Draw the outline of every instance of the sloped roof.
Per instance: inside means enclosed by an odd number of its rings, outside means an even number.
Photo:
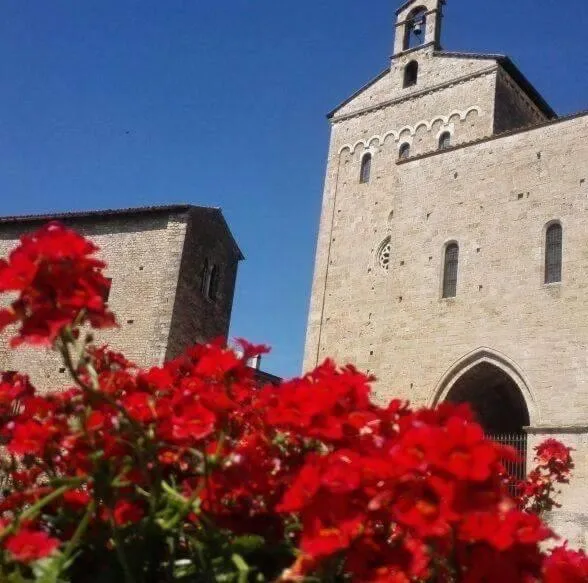
[[[433,56],[444,56],[456,58],[475,59],[492,59],[497,61],[513,79],[541,111],[545,114],[548,119],[555,119],[559,116],[551,107],[536,88],[532,84],[509,57],[505,55],[499,54],[469,53],[463,52],[435,51]]]
[[[538,91],[523,74],[510,58],[503,54],[455,52],[437,50],[433,52],[433,57],[443,57],[486,60],[493,60],[500,64],[540,110],[545,114],[548,119],[555,119],[558,117],[556,113]],[[338,110],[342,108],[375,83],[384,77],[391,69],[387,68],[342,102],[326,115],[328,119],[332,118]]]
[[[340,103],[332,110],[327,114],[327,119],[333,117],[336,112],[343,107],[349,103],[359,95],[390,72],[389,66],[375,77],[369,81],[356,91],[349,97]]]
[[[45,222],[51,220],[78,221],[87,220],[97,220],[112,217],[137,216],[137,215],[158,214],[186,213],[193,212],[205,215],[209,215],[220,221],[233,245],[240,260],[244,257],[225,219],[221,209],[217,207],[209,207],[186,204],[174,204],[170,205],[161,205],[112,209],[59,212],[53,213],[5,216],[0,216],[0,226],[18,223],[26,223]]]

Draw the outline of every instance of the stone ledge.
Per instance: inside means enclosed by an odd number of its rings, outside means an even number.
[[[525,432],[532,435],[537,434],[581,434],[588,433],[588,425],[565,425],[561,426],[546,426],[524,427]]]

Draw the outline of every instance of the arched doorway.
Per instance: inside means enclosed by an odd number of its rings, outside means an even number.
[[[455,382],[449,391],[445,400],[456,403],[468,403],[473,409],[480,424],[488,435],[517,434],[524,434],[524,427],[529,425],[529,413],[523,396],[519,388],[512,378],[503,370],[488,362],[481,362],[470,369]]]
[[[490,362],[482,361],[470,368],[453,383],[444,400],[454,403],[468,403],[487,436],[499,442],[512,447],[518,452],[518,461],[505,460],[506,471],[516,480],[525,479],[527,467],[527,436],[524,429],[530,422],[529,413],[525,399],[518,385],[508,373]],[[513,494],[515,489],[513,484]]]
[[[520,372],[514,364],[505,357],[489,349],[480,349],[466,356],[446,373],[435,391],[434,402],[448,401],[455,403],[469,403],[478,421],[488,436],[498,442],[514,447],[519,452],[519,461],[515,463],[506,462],[507,470],[515,479],[522,479],[526,476],[527,438],[525,430],[531,423],[530,405],[534,409],[531,394]]]

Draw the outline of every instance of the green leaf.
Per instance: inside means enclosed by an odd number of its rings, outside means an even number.
[[[266,541],[262,536],[254,535],[244,535],[235,538],[232,542],[233,550],[240,555],[246,556],[263,548]]]
[[[241,556],[237,554],[233,554],[231,558],[233,562],[237,568],[239,572],[238,583],[247,583],[248,576],[250,568],[245,561]]]

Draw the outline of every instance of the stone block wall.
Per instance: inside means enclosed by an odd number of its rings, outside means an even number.
[[[372,178],[368,184],[358,184],[359,159],[366,146],[331,150],[318,246],[305,356],[307,370],[329,355],[340,362],[349,362],[376,375],[376,397],[383,402],[393,397],[409,398],[414,404],[433,404],[441,398],[442,381],[467,356],[491,352],[513,365],[524,387],[534,439],[544,435],[547,428],[555,428],[556,437],[575,446],[577,467],[572,485],[564,491],[564,509],[552,515],[553,525],[577,545],[584,544],[586,516],[583,504],[588,463],[587,433],[581,430],[588,418],[588,237],[585,225],[588,214],[588,115],[584,115],[398,163],[396,148],[387,142],[373,153]],[[563,227],[563,282],[544,284],[545,225],[556,219]],[[452,240],[459,244],[459,266],[456,298],[442,298],[443,261],[445,245]],[[380,265],[377,252],[386,241],[392,246],[387,270]],[[556,430],[572,426],[575,432]]]
[[[189,214],[187,229],[181,250],[181,263],[170,332],[167,347],[166,358],[173,358],[182,352],[185,348],[198,342],[203,342],[219,337],[227,337],[229,328],[238,264],[241,256],[232,239],[226,236],[226,226],[218,212],[211,213],[209,209],[193,209]],[[208,299],[202,291],[205,262],[216,266],[218,275],[217,295],[214,300]]]
[[[106,276],[112,279],[109,304],[117,317],[120,328],[96,332],[97,342],[109,344],[113,349],[121,351],[131,360],[140,366],[160,365],[166,357],[174,356],[193,343],[228,333],[237,265],[241,256],[219,210],[196,207],[179,206],[138,212],[94,213],[64,216],[63,221],[94,241],[100,248],[98,256],[107,262]],[[14,351],[8,348],[9,329],[0,335],[0,370],[17,370],[30,374],[34,384],[40,388],[57,388],[70,381],[55,353],[45,349],[22,347]],[[221,289],[218,303],[203,302],[200,291],[202,259],[205,254],[221,265]],[[0,221],[0,256],[6,256],[22,233],[37,229],[45,219]]]
[[[520,88],[506,72],[501,68],[499,68],[496,83],[496,92],[494,118],[494,133],[499,133],[547,121],[546,116]]]

